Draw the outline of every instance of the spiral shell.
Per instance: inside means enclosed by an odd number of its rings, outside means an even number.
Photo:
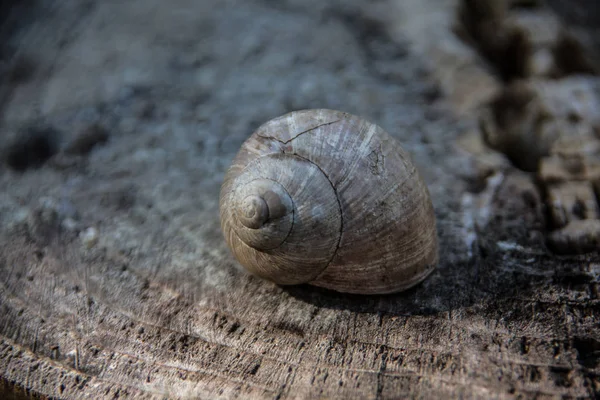
[[[434,212],[427,187],[407,154],[396,141],[378,126],[358,117],[339,111],[320,109],[293,112],[274,119],[260,126],[242,146],[226,175],[221,189],[220,204],[221,227],[226,241],[238,261],[252,273],[282,285],[308,283],[342,292],[368,294],[397,292],[414,286],[432,272],[438,262],[438,245]]]

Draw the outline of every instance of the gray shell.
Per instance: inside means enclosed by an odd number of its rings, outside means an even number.
[[[244,143],[226,175],[220,194],[221,225],[226,240],[236,259],[252,273],[282,285],[308,283],[342,292],[366,294],[390,293],[404,290],[419,283],[432,272],[438,262],[438,245],[434,212],[427,188],[407,154],[396,141],[378,126],[355,116],[337,111],[321,109],[292,112],[265,123]]]

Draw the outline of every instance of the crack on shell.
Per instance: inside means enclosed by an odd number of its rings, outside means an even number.
[[[261,137],[261,138],[274,140],[280,143],[284,144],[288,144],[300,136],[304,134],[312,131],[321,127],[333,124],[342,121],[342,119],[338,119],[338,120],[322,123],[308,129],[297,134],[293,137],[286,141],[284,141],[272,136],[267,136],[257,133],[257,136]]]

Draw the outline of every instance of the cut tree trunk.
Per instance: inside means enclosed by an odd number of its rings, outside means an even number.
[[[117,2],[26,1],[28,16],[19,26],[2,31],[0,95],[0,398],[189,398],[296,399],[307,398],[592,398],[600,394],[600,259],[598,251],[558,256],[547,247],[547,210],[534,174],[513,167],[505,156],[482,146],[477,114],[507,83],[477,43],[460,34],[457,2],[440,0],[380,1],[251,1],[137,0]],[[425,282],[407,292],[383,296],[345,295],[305,285],[280,287],[247,274],[239,268],[221,237],[217,197],[224,173],[244,140],[263,122],[292,110],[316,107],[338,109],[363,116],[383,127],[411,153],[430,190],[436,211],[440,250],[439,267]],[[476,140],[465,147],[458,137],[469,131]]]

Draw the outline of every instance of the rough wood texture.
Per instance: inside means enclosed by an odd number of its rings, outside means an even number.
[[[599,252],[559,257],[546,248],[547,211],[533,175],[499,162],[481,175],[477,160],[458,148],[458,135],[479,129],[473,110],[498,89],[499,80],[473,47],[454,36],[456,3],[442,0],[355,1],[259,1],[133,0],[125,2],[63,1],[38,0],[29,21],[4,42],[35,66],[27,79],[3,80],[0,154],[0,373],[3,389],[16,386],[18,394],[64,398],[257,398],[285,399],[308,398],[592,398],[600,393]],[[218,193],[224,174],[244,140],[263,122],[292,110],[322,107],[347,111],[378,123],[409,151],[431,192],[440,236],[440,266],[426,281],[405,293],[385,296],[344,295],[309,286],[281,288],[239,270],[222,237],[218,217]],[[85,139],[84,151],[70,152],[92,126],[103,127],[103,140]]]

